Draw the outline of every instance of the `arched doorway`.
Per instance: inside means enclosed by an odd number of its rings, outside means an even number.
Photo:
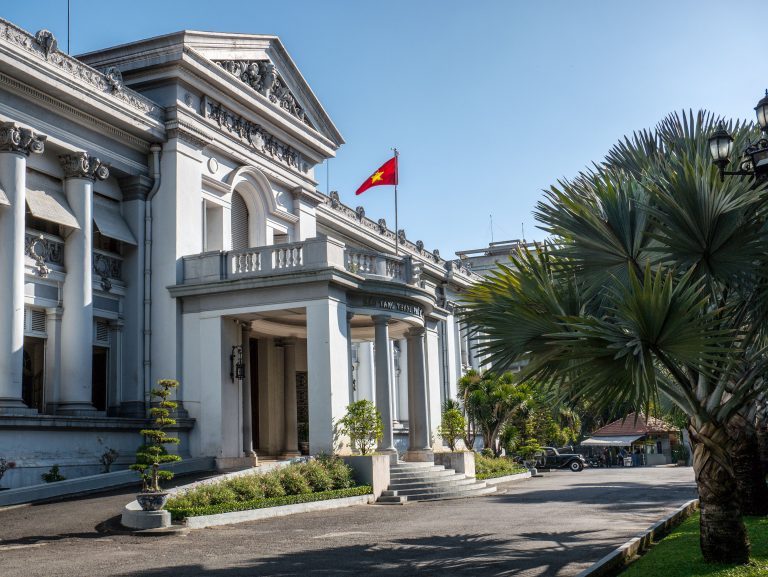
[[[247,248],[251,245],[250,241],[249,226],[250,220],[248,207],[243,197],[239,192],[235,191],[232,196],[231,213],[231,223],[232,245],[232,250],[238,250]]]

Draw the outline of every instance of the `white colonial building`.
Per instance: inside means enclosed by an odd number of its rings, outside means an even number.
[[[71,58],[59,50],[52,34],[44,30],[32,35],[0,19],[0,457],[16,463],[0,483],[11,488],[40,482],[40,475],[56,463],[69,478],[100,471],[99,457],[110,448],[119,451],[118,467],[131,462],[146,420],[150,389],[159,378],[180,379],[178,431],[186,457],[214,457],[222,468],[254,461],[256,455],[277,457],[334,450],[334,423],[353,399],[373,399],[385,419],[385,436],[380,448],[420,461],[442,446],[437,434],[442,400],[455,396],[455,382],[465,368],[479,365],[454,314],[455,299],[476,278],[458,263],[447,261],[399,232],[399,249],[387,224],[316,190],[315,167],[332,156],[344,141],[277,37],[185,31]]]

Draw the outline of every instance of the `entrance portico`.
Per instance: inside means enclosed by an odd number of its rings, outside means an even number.
[[[289,457],[298,456],[302,449],[314,454],[349,449],[338,444],[333,426],[344,414],[349,403],[361,397],[352,380],[350,343],[365,341],[374,342],[372,397],[382,417],[385,432],[378,450],[396,455],[393,436],[393,405],[399,401],[393,393],[393,341],[406,341],[409,442],[405,460],[432,460],[425,354],[425,311],[431,310],[433,298],[423,288],[374,278],[375,286],[349,271],[329,267],[324,272],[308,271],[304,280],[296,269],[292,274],[275,274],[266,282],[255,283],[249,278],[239,278],[226,283],[204,280],[206,291],[197,283],[184,283],[171,288],[172,293],[183,300],[184,357],[198,359],[199,365],[190,364],[183,378],[186,385],[185,406],[198,423],[199,437],[193,438],[193,450],[216,455],[222,464],[232,464],[251,455]],[[200,261],[208,254],[191,257],[197,270],[212,270]],[[326,242],[334,246],[336,240],[317,238],[302,244]],[[307,265],[306,248],[298,262]],[[282,250],[277,244],[269,249]],[[221,252],[210,255],[218,259]]]

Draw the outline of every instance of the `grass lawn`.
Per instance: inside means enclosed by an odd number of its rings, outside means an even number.
[[[768,575],[768,517],[746,517],[745,521],[752,546],[751,562],[747,565],[710,565],[705,563],[701,555],[699,544],[699,513],[696,513],[629,567],[619,577],[756,577]]]

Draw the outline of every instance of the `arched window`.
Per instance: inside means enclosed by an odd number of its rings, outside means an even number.
[[[238,250],[248,248],[250,244],[249,233],[249,212],[245,201],[239,192],[235,191],[232,196],[231,211],[231,220],[232,250]]]

